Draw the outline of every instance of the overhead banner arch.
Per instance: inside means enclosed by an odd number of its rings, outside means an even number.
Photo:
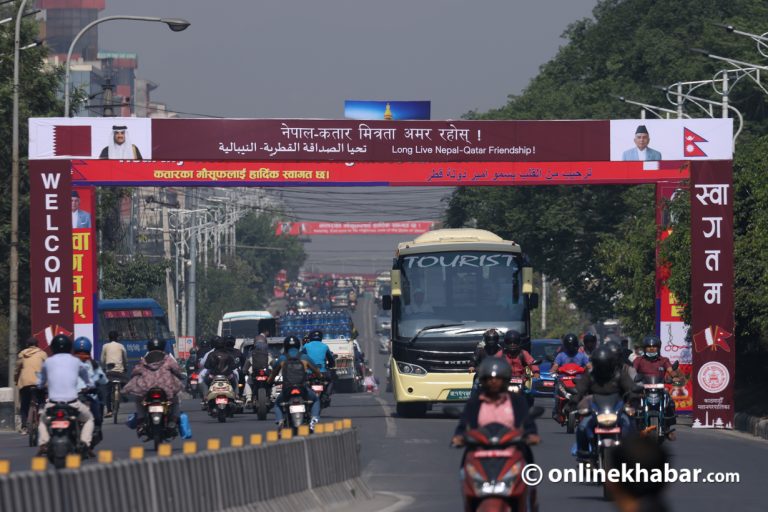
[[[675,397],[679,408],[693,411],[694,426],[705,428],[732,428],[734,415],[735,352],[733,298],[733,201],[732,178],[733,128],[732,119],[504,121],[377,121],[290,119],[31,118],[28,124],[31,192],[31,282],[33,331],[43,340],[59,331],[94,336],[95,300],[95,245],[92,228],[83,226],[87,204],[93,204],[89,190],[96,186],[505,186],[617,184],[621,185],[651,183],[657,185],[657,208],[681,186],[691,187],[692,323],[689,334],[679,317],[679,307],[657,279],[657,325],[668,354],[690,368],[690,384]],[[74,191],[80,196],[76,213]]]

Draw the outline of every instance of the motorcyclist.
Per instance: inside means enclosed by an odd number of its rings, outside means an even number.
[[[583,345],[579,350],[584,353],[587,357],[591,356],[594,350],[597,346],[597,338],[595,334],[591,332],[588,332],[584,334],[582,341]]]
[[[657,336],[646,336],[643,340],[643,348],[644,352],[642,357],[634,358],[633,367],[637,372],[638,378],[645,376],[656,376],[662,379],[670,379],[676,375],[676,373],[669,359],[660,355],[662,342]],[[664,417],[665,425],[670,426],[676,424],[675,407],[674,401],[669,396],[665,388],[667,406],[664,412]]]
[[[509,428],[521,429],[528,445],[538,444],[540,440],[535,422],[529,415],[529,409],[527,401],[521,394],[508,392],[507,386],[512,375],[511,367],[505,358],[497,357],[489,357],[484,359],[476,371],[480,384],[481,392],[470,396],[466,404],[459,423],[456,428],[451,442],[451,446],[464,446],[464,434],[467,430],[480,428],[492,423],[500,423]],[[524,449],[524,455],[527,462],[534,462],[530,449]]]
[[[636,369],[632,365],[627,358],[619,343],[618,339],[609,337],[607,342],[602,345],[607,347],[611,353],[615,361],[615,363],[622,373],[626,373],[633,381],[637,373]]]
[[[333,353],[327,344],[323,343],[323,333],[319,330],[314,330],[309,335],[309,341],[302,346],[301,353],[307,355],[311,363],[318,368],[323,375],[326,385],[324,392],[329,406],[330,404],[330,398],[333,392],[335,377],[335,359]]]
[[[253,383],[252,374],[260,370],[269,368],[270,361],[269,350],[267,339],[264,335],[260,334],[253,339],[253,346],[249,358],[247,358],[243,366],[243,373],[246,377],[246,384],[245,389],[246,399],[246,403],[251,403],[253,396]]]
[[[511,368],[511,375],[514,377],[523,377],[525,372],[526,367],[530,368],[534,376],[539,375],[539,369],[530,353],[522,348],[522,336],[518,331],[512,330],[508,330],[505,334],[503,340],[503,346],[504,354]]]
[[[198,380],[198,387],[202,398],[201,403],[202,410],[207,410],[207,394],[208,388],[204,378],[206,374],[205,366],[208,357],[214,350],[214,346],[217,342],[217,340],[221,340],[220,336],[214,335],[208,340],[203,340],[200,345],[199,356],[197,364],[197,368],[199,369]]]
[[[496,357],[503,357],[503,351],[500,342],[500,335],[497,329],[489,329],[483,333],[483,338],[478,344],[475,349],[473,357],[473,364],[469,368],[469,372],[471,373],[475,372],[485,358],[489,356]]]
[[[576,382],[576,390],[570,400],[569,407],[576,407],[580,410],[589,409],[591,401],[591,395],[604,395],[617,394],[621,395],[625,402],[634,397],[635,384],[629,376],[618,368],[614,355],[606,345],[600,345],[594,351],[591,358],[592,370]],[[579,423],[576,434],[577,442],[577,457],[582,460],[588,460],[590,456],[590,442],[594,433],[596,418],[594,414],[589,414]],[[632,423],[623,409],[619,415],[618,421],[623,435],[631,433]]]
[[[589,359],[585,353],[579,351],[579,340],[575,334],[569,333],[562,337],[562,349],[555,358],[550,371],[552,374],[556,374],[561,366],[571,363],[576,364],[582,368],[589,370],[591,366]],[[556,393],[554,399],[554,404],[552,412],[552,417],[559,422],[561,411],[558,410],[559,399]],[[567,414],[567,407],[564,407],[562,414]]]
[[[308,356],[304,356],[300,353],[301,343],[296,336],[287,336],[284,341],[284,354],[276,361],[276,365],[267,381],[268,385],[272,385],[278,375],[282,375],[282,386],[281,393],[277,399],[275,409],[276,422],[281,428],[284,424],[282,406],[283,402],[288,398],[291,387],[300,387],[304,392],[307,400],[312,402],[310,428],[313,431],[320,418],[321,405],[318,397],[308,384],[307,380],[308,372],[318,378],[322,377],[321,371],[309,361]]]
[[[106,392],[106,387],[108,380],[99,363],[91,358],[92,342],[86,337],[78,337],[73,344],[73,354],[82,361],[88,372],[89,376],[88,381],[81,379],[78,380],[79,391],[89,407],[94,418],[94,431],[91,448],[92,448],[102,440],[102,434],[101,430],[103,422],[102,406]]]
[[[38,376],[43,364],[47,358],[47,353],[38,347],[38,340],[31,336],[26,343],[26,348],[20,352],[16,361],[14,376],[14,382],[18,389],[20,404],[21,428],[23,434],[27,434],[28,428],[37,428],[37,425],[27,425],[28,417],[30,406],[39,407],[42,403],[42,398],[37,388]]]
[[[204,367],[199,376],[200,383],[203,400],[203,404],[207,404],[208,388],[214,376],[219,375],[223,375],[228,378],[234,393],[238,388],[238,380],[236,372],[236,362],[224,339],[216,335],[212,340],[213,350],[208,353],[205,358]]]
[[[127,360],[127,352],[123,344],[119,342],[119,333],[113,330],[108,333],[109,342],[102,346],[101,355],[100,359],[102,370],[105,371],[108,379],[118,379],[122,382],[125,382],[128,367]],[[110,393],[106,393],[105,399],[107,411],[105,417],[111,417],[113,408],[112,400],[113,398]]]
[[[81,451],[86,456],[92,456],[93,452],[90,449],[94,427],[94,418],[88,406],[78,400],[78,379],[90,386],[88,370],[79,359],[72,355],[73,344],[71,338],[60,333],[51,340],[50,347],[53,355],[44,362],[41,370],[39,388],[48,387],[48,399],[44,407],[46,411],[59,402],[64,402],[78,411],[78,421],[83,423],[80,433]],[[46,414],[41,414],[38,432],[39,457],[47,453],[50,436],[46,424]]]
[[[132,370],[131,377],[123,391],[127,394],[133,396],[136,404],[136,420],[138,427],[137,432],[140,436],[146,413],[143,403],[145,396],[150,389],[156,387],[162,388],[171,404],[170,418],[167,425],[169,429],[175,428],[179,417],[179,404],[178,395],[182,388],[183,375],[179,366],[175,359],[165,352],[165,341],[154,337],[147,344],[147,353]]]

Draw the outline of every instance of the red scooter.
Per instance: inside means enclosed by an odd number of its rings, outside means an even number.
[[[576,389],[576,382],[584,372],[584,368],[575,363],[566,363],[558,368],[558,372],[555,378],[556,411],[553,417],[561,426],[565,426],[569,434],[574,433],[579,417],[576,410],[570,411],[565,407]]]
[[[528,487],[521,476],[526,463],[523,452],[527,449],[526,440],[522,438],[522,431],[508,428],[498,423],[494,423],[478,429],[466,431],[464,441],[467,451],[464,461],[462,491],[464,498],[464,510],[480,512],[537,512],[538,508],[536,489]]]

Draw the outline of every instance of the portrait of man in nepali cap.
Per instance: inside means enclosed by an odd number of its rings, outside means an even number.
[[[104,147],[100,154],[99,158],[104,159],[133,160],[142,160],[143,158],[140,151],[137,146],[131,143],[127,130],[127,126],[123,125],[112,126],[112,140],[108,145]]]
[[[647,129],[645,125],[639,125],[636,130],[634,138],[635,147],[627,150],[622,153],[622,161],[658,161],[662,160],[662,156],[660,152],[649,147],[650,137]]]

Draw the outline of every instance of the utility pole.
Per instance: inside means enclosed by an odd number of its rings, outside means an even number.
[[[194,210],[197,206],[196,196],[197,190],[195,189],[192,198],[194,202],[192,207],[191,222],[191,228],[189,250],[190,265],[189,270],[189,278],[187,284],[187,299],[188,303],[187,328],[187,336],[195,337],[196,317],[196,282],[197,238],[198,233],[197,218],[197,214]]]
[[[176,296],[175,291],[171,284],[171,269],[166,266],[166,286],[167,308],[169,319],[169,324],[173,327],[174,333],[178,335],[176,315]],[[165,262],[169,262],[171,257],[171,248],[169,227],[168,208],[166,204],[162,204],[162,211],[163,246]],[[162,189],[163,203],[167,202],[165,187]]]
[[[547,297],[547,278],[545,274],[542,274],[542,289],[541,320],[541,324],[542,334],[546,331],[547,327],[546,323]]]

